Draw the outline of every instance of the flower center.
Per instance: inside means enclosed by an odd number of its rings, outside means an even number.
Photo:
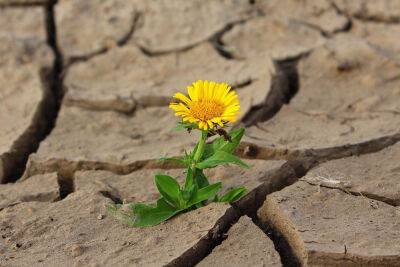
[[[203,100],[204,101],[200,101],[192,102],[190,106],[190,112],[192,116],[200,120],[205,121],[210,120],[216,117],[218,117],[222,115],[224,111],[224,105],[220,103],[215,101]]]

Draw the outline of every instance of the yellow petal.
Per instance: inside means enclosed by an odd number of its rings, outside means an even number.
[[[211,93],[210,94],[210,99],[216,99],[215,96],[216,92],[215,88],[216,84],[216,82],[212,81],[209,83],[209,89]]]
[[[196,91],[198,97],[197,101],[198,101],[204,98],[203,85],[203,81],[199,80],[193,84],[194,87]]]
[[[233,91],[229,92],[223,99],[224,106],[225,105],[227,106],[228,105],[236,99],[237,99],[238,95]]]
[[[228,84],[224,83],[223,82],[220,86],[221,93],[220,98],[224,98],[227,95],[231,88]]]
[[[175,94],[174,97],[175,98],[180,100],[186,104],[189,105],[191,101],[188,97],[183,94],[179,92]]]
[[[198,96],[197,92],[193,86],[188,86],[187,88],[189,96],[191,100],[196,101],[198,100]]]
[[[202,121],[200,121],[198,125],[200,129],[207,130],[207,124]]]
[[[210,92],[209,87],[209,83],[206,79],[206,81],[204,81],[204,86],[203,84],[204,92],[204,98],[206,99],[210,99]]]

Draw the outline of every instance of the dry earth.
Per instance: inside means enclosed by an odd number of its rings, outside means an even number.
[[[400,266],[400,162],[400,88],[400,2],[395,0],[157,0],[0,0],[0,266],[323,266]],[[172,131],[176,119],[168,108],[171,94],[198,79],[225,81],[237,89],[243,107],[239,124],[247,128],[245,138],[236,153],[253,166],[249,171],[234,167],[221,167],[208,172],[211,180],[222,180],[225,190],[242,184],[250,189],[249,194],[232,205],[212,204],[192,212],[180,215],[153,228],[135,229],[127,227],[108,215],[105,210],[105,204],[155,200],[158,196],[153,183],[153,174],[162,172],[181,177],[183,170],[174,165],[159,163],[158,157],[179,154],[194,145],[197,135]]]

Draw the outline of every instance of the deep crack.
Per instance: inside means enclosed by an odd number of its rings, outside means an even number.
[[[283,105],[288,104],[298,91],[300,86],[300,82],[297,67],[298,62],[303,55],[295,58],[274,61],[276,72],[272,79],[271,88],[263,104],[259,106],[253,106],[243,119],[244,126],[248,126],[255,125],[259,122],[263,122],[268,120],[274,116],[281,109]]]
[[[50,133],[54,127],[62,101],[63,96],[62,77],[61,77],[63,61],[63,57],[57,45],[57,38],[56,27],[54,17],[54,7],[55,3],[52,2],[44,7],[45,11],[45,16],[47,44],[52,50],[54,55],[54,59],[52,68],[41,68],[40,75],[43,92],[44,90],[43,98],[36,111],[32,123],[28,128],[14,143],[12,147],[12,153],[8,153],[4,158],[3,175],[4,178],[3,183],[17,181],[25,171],[29,156],[37,151],[40,144]]]
[[[70,194],[74,192],[75,190],[74,178],[73,175],[66,175],[58,173],[57,176],[57,180],[59,187],[60,200],[64,199],[65,198]]]
[[[240,213],[240,215],[248,215],[258,227],[266,233],[269,238],[273,241],[274,245],[280,256],[283,266],[300,266],[300,259],[298,259],[292,248],[291,244],[284,238],[283,234],[273,228],[269,225],[260,222],[257,215],[257,211],[263,204],[267,196],[268,195],[274,192],[279,191],[286,187],[295,183],[302,177],[312,168],[317,165],[317,162],[309,158],[303,158],[305,159],[294,161],[289,161],[277,170],[269,172],[263,179],[264,182],[261,185],[254,189],[241,199],[231,205]]]
[[[168,162],[157,159],[141,160],[135,161],[131,163],[125,164],[120,164],[98,161],[76,161],[72,160],[55,158],[56,159],[50,159],[46,161],[40,162],[30,161],[22,179],[27,179],[34,175],[49,173],[53,172],[66,173],[69,175],[73,174],[78,171],[101,170],[110,172],[116,174],[120,175],[124,175],[143,169],[172,169],[183,168],[183,166],[171,161]]]
[[[225,213],[216,223],[213,228],[209,231],[205,237],[204,237],[193,246],[185,252],[180,256],[164,266],[169,267],[183,267],[194,266],[210,254],[214,248],[221,244],[226,238],[226,233],[228,232],[232,225],[236,223],[239,219],[241,217],[235,209],[231,207]]]
[[[289,241],[285,238],[286,237],[271,225],[266,223],[256,217],[252,218],[253,222],[257,226],[266,234],[267,238],[271,239],[274,244],[275,250],[279,253],[282,265],[286,267],[296,267],[301,266],[301,262],[296,255]]]

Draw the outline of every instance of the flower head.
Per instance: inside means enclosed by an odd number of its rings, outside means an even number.
[[[200,80],[187,87],[189,97],[179,92],[173,96],[181,102],[177,103],[173,102],[168,106],[175,111],[176,116],[181,116],[183,121],[197,124],[199,128],[203,130],[214,129],[216,124],[222,127],[227,123],[236,121],[240,108],[238,97],[235,91],[231,90],[231,87],[226,83],[219,83]]]

